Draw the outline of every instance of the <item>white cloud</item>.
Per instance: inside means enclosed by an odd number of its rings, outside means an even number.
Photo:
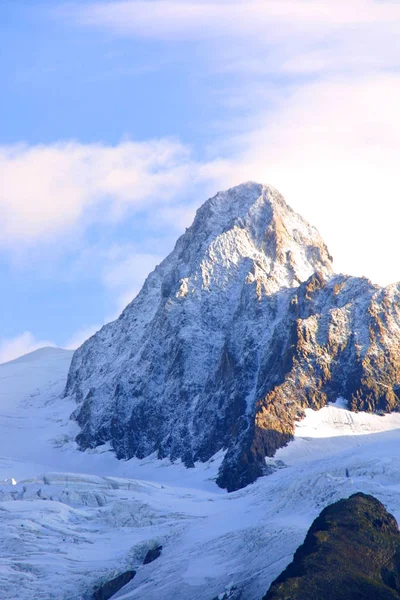
[[[400,122],[398,118],[398,107],[400,100],[400,76],[376,76],[351,81],[341,80],[316,83],[298,89],[272,112],[260,113],[254,121],[252,130],[235,141],[235,147],[241,147],[240,156],[232,167],[236,180],[254,179],[264,181],[280,189],[292,206],[320,229],[335,259],[336,270],[369,277],[375,282],[385,284],[400,280],[400,267],[397,260],[398,250],[398,224],[400,220],[400,183],[398,175],[398,150],[400,146]]]
[[[49,145],[28,146],[22,145],[0,147],[0,217],[2,221],[2,236],[0,244],[7,245],[23,246],[49,239],[87,222],[99,219],[120,218],[127,208],[131,210],[145,210],[170,203],[196,176],[196,165],[192,162],[187,148],[180,143],[168,140],[160,140],[139,143],[123,142],[116,146],[109,146],[102,144],[81,144],[77,142],[68,142]]]
[[[48,341],[38,341],[31,332],[27,331],[12,338],[0,338],[0,364],[6,362],[10,361],[23,355],[43,347],[55,345]]]

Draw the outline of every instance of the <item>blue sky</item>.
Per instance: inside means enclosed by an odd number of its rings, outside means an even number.
[[[0,362],[47,343],[73,347],[108,320],[114,318],[138,290],[146,275],[171,249],[177,236],[190,224],[195,210],[208,196],[219,190],[252,178],[280,188],[291,205],[321,230],[335,258],[337,270],[366,276],[383,285],[400,279],[397,255],[399,205],[398,156],[400,137],[398,110],[400,98],[400,3],[391,1],[351,0],[345,3],[310,0],[173,0],[78,2],[5,0],[2,5],[0,71],[2,84],[0,142],[0,218],[3,226],[0,247],[0,276],[3,284],[0,305]]]

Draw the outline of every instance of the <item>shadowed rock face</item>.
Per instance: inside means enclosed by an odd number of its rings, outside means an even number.
[[[295,420],[301,417],[304,408],[318,409],[340,397],[347,399],[349,408],[353,410],[392,412],[399,409],[400,351],[400,290],[398,284],[381,290],[365,279],[342,276],[334,276],[327,280],[320,273],[316,273],[292,294],[280,326],[276,328],[272,348],[267,352],[265,370],[260,370],[266,384],[255,403],[254,417],[247,433],[247,439],[242,441],[239,452],[236,446],[229,447],[219,479],[220,486],[234,489],[237,484],[243,485],[250,470],[254,478],[264,473],[263,458],[274,454],[275,450],[284,445],[293,437]]]
[[[326,508],[311,526],[304,543],[296,552],[293,561],[272,585],[263,600],[391,600],[400,598],[400,533],[395,519],[376,498],[368,495],[357,493]]]
[[[149,550],[148,551],[144,559],[143,564],[146,565],[151,563],[158,559],[161,555],[162,550],[163,546],[158,546]]]
[[[82,428],[77,440],[82,449],[110,442],[118,458],[144,457],[156,452],[159,458],[182,459],[188,467],[212,457],[218,450],[227,450],[217,483],[231,491],[244,486],[265,473],[265,456],[271,456],[292,438],[295,419],[301,418],[305,407],[319,408],[343,395],[352,410],[397,410],[400,404],[400,286],[382,289],[363,279],[333,274],[330,254],[316,230],[290,209],[276,189],[250,182],[219,194],[200,207],[193,224],[178,241],[172,253],[149,276],[139,294],[116,321],[104,327],[74,353],[65,393],[78,401],[74,417]]]
[[[107,582],[94,591],[92,598],[92,600],[109,600],[113,596],[126,585],[135,577],[136,573],[135,571],[128,571],[119,575],[113,579]]]

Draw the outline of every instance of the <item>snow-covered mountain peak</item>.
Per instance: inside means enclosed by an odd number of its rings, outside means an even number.
[[[106,326],[74,353],[65,393],[78,401],[74,416],[81,428],[77,441],[83,450],[110,442],[118,458],[145,457],[155,453],[160,458],[181,459],[188,466],[208,460],[221,450],[226,451],[217,482],[231,491],[243,486],[265,472],[265,459],[292,439],[295,421],[306,407],[319,408],[342,395],[353,410],[395,410],[400,404],[400,349],[397,341],[400,330],[399,290],[394,288],[391,295],[362,279],[333,275],[330,255],[318,232],[288,206],[281,195],[272,187],[254,183],[246,183],[212,197],[198,211],[192,226],[179,238],[172,253],[149,275],[142,289],[117,321]]]
[[[28,353],[6,362],[0,364],[0,369],[2,365],[13,363],[22,363],[33,362],[39,360],[43,358],[53,359],[57,360],[61,356],[72,356],[72,351],[57,347],[53,346],[44,346]]]
[[[301,279],[307,278],[314,271],[319,270],[331,273],[331,258],[319,233],[289,207],[280,193],[272,187],[252,182],[248,182],[217,194],[203,204],[197,212],[193,225],[189,228],[184,236],[192,243],[198,238],[206,245],[211,244],[229,232],[235,232],[237,237],[244,230],[249,245],[253,245],[254,249],[266,255],[272,262],[277,261],[282,263],[286,260],[300,260],[296,255],[307,249],[310,251],[303,256],[303,262],[309,262],[311,267]],[[287,257],[286,253],[292,253],[293,257]]]
[[[249,182],[217,194],[204,203],[199,209],[192,225],[178,241],[174,250],[155,272],[154,278],[162,278],[163,296],[181,298],[204,291],[209,292],[212,288],[223,289],[232,288],[238,279],[240,287],[245,283],[256,283],[258,295],[273,293],[283,287],[294,287],[306,280],[317,270],[327,277],[332,275],[332,260],[326,247],[318,232],[288,206],[279,192],[270,186]]]

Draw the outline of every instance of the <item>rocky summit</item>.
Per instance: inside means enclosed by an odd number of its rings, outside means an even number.
[[[348,499],[342,500],[325,508],[312,525],[302,546],[296,551],[293,561],[272,585],[264,600],[392,600],[400,598],[400,533],[395,519],[375,497],[358,492]]]
[[[172,253],[150,274],[138,296],[126,307],[119,319],[105,326],[74,353],[64,395],[76,398],[77,407],[73,415],[81,428],[77,441],[82,450],[109,443],[119,459],[155,455],[159,458],[181,459],[190,468],[198,461],[206,461],[220,451],[225,452],[217,483],[230,491],[243,487],[266,472],[266,459],[293,438],[295,420],[302,418],[306,407],[318,409],[342,396],[351,410],[392,411],[400,407],[400,285],[382,289],[363,278],[334,275],[331,256],[317,231],[289,207],[276,189],[256,183],[246,183],[212,197],[198,210],[192,226],[178,240]]]

